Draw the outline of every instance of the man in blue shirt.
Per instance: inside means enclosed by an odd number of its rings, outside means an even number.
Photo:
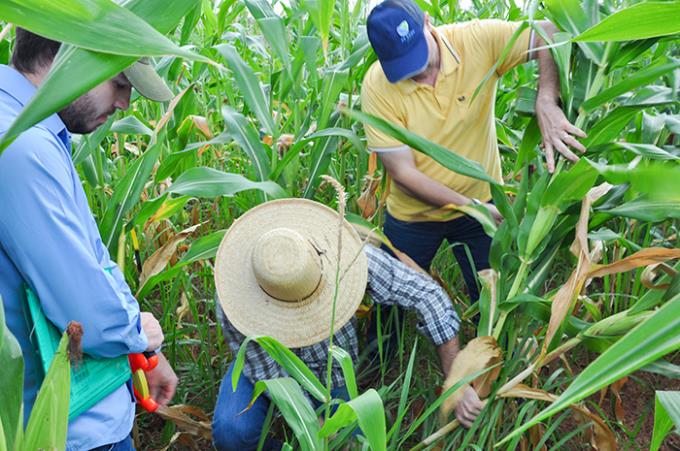
[[[141,312],[123,276],[104,246],[71,157],[70,132],[83,134],[93,131],[118,109],[128,109],[133,81],[140,94],[159,100],[169,100],[171,92],[149,65],[140,62],[127,71],[97,86],[61,111],[47,118],[22,134],[0,157],[0,290],[8,327],[20,343],[25,361],[24,410],[27,419],[35,400],[41,371],[39,360],[26,322],[24,284],[37,293],[47,318],[62,331],[71,320],[81,322],[84,332],[82,343],[84,352],[94,356],[108,358],[156,349],[162,345],[163,335],[158,322],[151,313]],[[50,68],[60,44],[17,28],[11,66],[0,65],[0,136],[4,133],[33,95]],[[69,423],[67,449],[132,449],[130,436],[135,410],[133,398],[127,385],[122,386]],[[158,367],[148,374],[151,393],[161,405],[167,404],[175,393],[177,378],[164,356],[160,353]]]

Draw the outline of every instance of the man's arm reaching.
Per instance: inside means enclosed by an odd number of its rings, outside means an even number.
[[[369,273],[367,290],[374,302],[384,305],[397,305],[403,308],[416,311],[419,320],[417,326],[418,330],[436,345],[444,375],[448,376],[451,365],[459,350],[458,338],[459,320],[445,291],[429,277],[408,267],[385,252],[371,246],[366,246]],[[469,427],[482,410],[483,405],[475,391],[469,385],[465,390],[463,397],[456,407],[456,417],[464,427]]]
[[[409,147],[405,146],[402,150],[395,150],[387,152],[377,152],[387,172],[400,189],[410,196],[435,207],[440,208],[450,204],[458,206],[470,205],[472,200],[424,174],[417,169],[412,152]],[[499,212],[494,205],[489,203],[485,205],[491,215],[499,222],[503,219]]]
[[[538,58],[539,70],[538,95],[536,101],[536,114],[543,139],[542,143],[546,156],[546,161],[549,172],[553,172],[555,167],[554,151],[556,150],[571,161],[577,161],[579,157],[568,148],[572,147],[582,153],[587,149],[575,137],[585,138],[587,135],[581,130],[569,122],[559,105],[560,93],[559,87],[560,83],[558,71],[556,64],[549,49],[544,47],[548,44],[535,32],[532,49],[539,49],[530,53],[530,58]],[[538,23],[551,39],[557,28],[550,21],[543,21]]]

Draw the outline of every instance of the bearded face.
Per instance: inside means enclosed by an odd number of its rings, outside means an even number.
[[[68,105],[58,113],[70,133],[83,134],[90,133],[107,121],[108,117],[115,113],[116,109],[127,109],[129,105],[131,86],[125,75],[121,73],[112,79],[102,83]]]

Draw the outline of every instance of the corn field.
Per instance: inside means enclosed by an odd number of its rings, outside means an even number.
[[[133,95],[130,110],[118,112],[91,135],[75,136],[73,157],[104,242],[142,306],[159,318],[165,334],[164,352],[181,380],[172,405],[157,415],[138,414],[135,434],[138,449],[209,449],[210,423],[220,382],[233,359],[215,316],[214,256],[226,229],[243,213],[268,200],[289,197],[309,198],[337,208],[336,190],[322,176],[334,177],[347,191],[347,219],[373,241],[391,245],[380,231],[384,216],[385,172],[366,147],[364,123],[387,133],[453,171],[490,182],[494,203],[505,219],[499,226],[481,208],[464,211],[479,220],[493,239],[490,256],[491,269],[480,272],[481,299],[471,304],[449,242],[440,249],[429,272],[448,292],[462,321],[461,343],[471,343],[466,367],[457,369],[458,379],[445,383],[433,346],[417,334],[413,316],[400,325],[398,357],[367,366],[364,360],[346,366],[345,379],[358,393],[320,426],[330,400],[323,381],[292,377],[291,402],[273,397],[274,413],[268,428],[292,449],[535,449],[677,449],[680,445],[680,240],[680,1],[639,2],[631,0],[456,1],[418,0],[436,25],[485,18],[521,21],[527,28],[546,18],[560,29],[549,45],[560,74],[561,104],[569,120],[589,135],[582,142],[588,150],[577,163],[560,160],[553,175],[546,170],[534,108],[538,67],[534,61],[517,67],[501,77],[496,90],[495,121],[503,168],[503,184],[491,180],[481,168],[451,156],[451,151],[384,120],[361,113],[359,93],[364,75],[375,58],[365,31],[366,15],[375,2],[340,0],[127,0],[116,4],[108,0],[3,0],[0,4],[0,64],[8,64],[16,25],[65,43],[50,74],[26,109],[2,138],[0,150],[23,131],[144,56],[150,57],[177,97],[163,105]],[[487,402],[482,413],[470,429],[458,427],[445,399],[470,382]],[[257,338],[291,374],[309,374],[274,341]],[[321,393],[322,408],[310,416],[293,407],[306,401],[302,392]],[[0,340],[0,361],[6,362],[10,339]],[[9,378],[3,386],[21,393],[21,380]],[[366,308],[359,313],[359,325],[377,310]],[[2,415],[16,407],[0,396]]]

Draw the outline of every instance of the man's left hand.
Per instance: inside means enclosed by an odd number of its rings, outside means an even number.
[[[178,382],[178,378],[165,357],[162,353],[158,353],[158,362],[157,366],[146,374],[147,381],[149,385],[150,393],[151,397],[161,406],[165,406],[170,402],[174,395]]]
[[[540,130],[543,138],[543,146],[546,157],[547,166],[550,173],[554,172],[555,166],[555,162],[554,151],[556,150],[572,162],[578,161],[579,157],[568,148],[571,147],[582,153],[587,150],[575,137],[583,138],[587,137],[586,133],[570,123],[567,119],[564,113],[554,100],[545,100],[539,99],[536,103],[536,113]]]

